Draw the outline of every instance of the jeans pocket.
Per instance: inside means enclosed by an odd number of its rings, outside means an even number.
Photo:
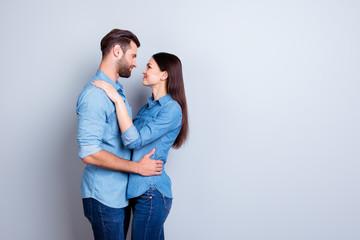
[[[167,212],[170,212],[172,204],[172,198],[169,198],[164,195],[162,195],[163,200],[164,204],[164,208],[165,208]]]
[[[153,196],[153,192],[151,188],[150,187],[147,191],[137,198],[144,199],[152,199]]]

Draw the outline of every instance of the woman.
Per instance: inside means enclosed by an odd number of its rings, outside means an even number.
[[[167,53],[157,53],[151,58],[143,72],[143,85],[148,86],[152,88],[152,96],[147,103],[141,109],[132,123],[123,100],[113,87],[108,83],[101,81],[96,81],[92,84],[102,89],[115,104],[117,117],[122,134],[121,138],[125,146],[133,150],[132,161],[139,161],[143,156],[154,148],[156,149],[155,153],[152,158],[161,160],[165,163],[167,159],[168,152],[171,147],[177,149],[183,144],[187,136],[188,132],[187,106],[183,81],[181,61],[174,55]],[[133,211],[132,234],[132,239],[164,239],[164,234],[163,225],[167,217],[171,207],[172,201],[171,182],[163,167],[161,175],[157,176],[145,177],[130,173],[127,191],[127,198],[129,198]]]

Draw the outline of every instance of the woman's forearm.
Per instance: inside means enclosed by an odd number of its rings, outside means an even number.
[[[118,121],[118,123],[122,133],[124,133],[127,129],[133,125],[133,123],[129,115],[125,104],[122,98],[115,102],[116,113]]]
[[[95,86],[101,88],[114,103],[115,105],[118,122],[122,133],[124,133],[127,129],[133,125],[132,121],[129,115],[125,104],[123,99],[112,85],[103,81],[96,80],[91,84]]]

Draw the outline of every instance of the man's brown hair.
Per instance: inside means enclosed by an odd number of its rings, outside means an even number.
[[[131,41],[135,43],[137,47],[140,47],[140,43],[138,39],[135,34],[134,35],[131,31],[118,29],[113,29],[113,30],[103,37],[100,44],[103,58],[107,55],[114,46],[118,44],[121,48],[124,54],[126,53],[126,52],[129,48]]]

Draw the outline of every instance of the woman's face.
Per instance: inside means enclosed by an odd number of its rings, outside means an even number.
[[[153,58],[151,58],[147,64],[147,65],[144,71],[142,72],[144,76],[143,78],[143,82],[142,82],[144,86],[154,86],[160,84],[162,78],[163,80],[164,76],[164,72],[162,72],[157,64]]]

